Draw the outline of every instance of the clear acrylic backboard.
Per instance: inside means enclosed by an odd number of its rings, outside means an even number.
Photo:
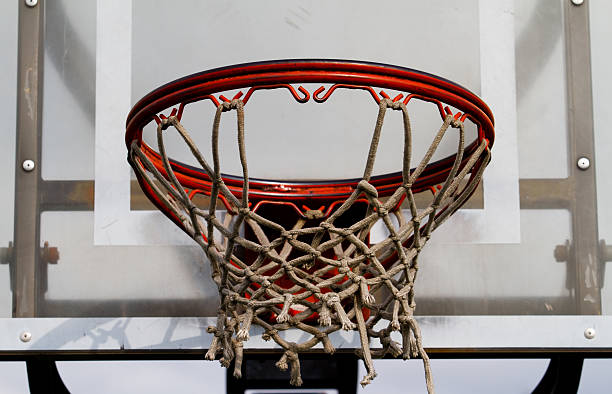
[[[36,105],[28,107],[24,63],[4,58],[3,68],[16,71],[2,76],[4,118],[12,120],[17,100],[20,119],[37,119],[36,127],[6,127],[3,154],[6,187],[0,194],[4,209],[0,232],[4,265],[0,265],[0,352],[139,352],[143,351],[200,352],[211,342],[204,329],[214,318],[219,299],[203,252],[145,199],[125,158],[125,119],[131,107],[150,90],[182,76],[221,66],[254,61],[296,58],[340,58],[393,64],[429,72],[454,81],[482,97],[495,114],[496,136],[492,162],[471,202],[437,230],[421,255],[416,308],[427,349],[459,351],[529,349],[589,349],[595,351],[612,348],[612,300],[605,268],[612,241],[612,184],[608,182],[612,141],[605,127],[611,120],[605,104],[611,101],[612,80],[608,75],[612,60],[607,48],[609,4],[603,0],[577,6],[570,1],[491,0],[406,2],[218,1],[62,0],[41,2],[39,85]],[[377,110],[365,91],[339,92],[338,100],[329,106],[293,104],[281,90],[255,95],[247,113],[247,137],[252,176],[282,179],[322,179],[358,177]],[[375,172],[396,171],[401,165],[392,131],[401,131],[400,117],[392,118]],[[209,141],[214,108],[208,104],[198,107],[187,120],[200,146]],[[416,106],[413,114],[417,149],[425,149],[434,131],[431,108]],[[12,22],[1,42],[5,54],[28,50],[22,40],[18,46],[17,6],[2,5]],[[222,131],[222,157],[236,157],[232,133]],[[350,349],[359,345],[352,333],[335,337],[337,347]],[[28,177],[39,177],[28,189],[35,197],[27,199],[22,188]],[[239,161],[227,159],[227,172],[240,174]],[[25,159],[36,161],[33,173],[21,169]],[[255,335],[251,348],[271,347]],[[583,335],[588,327],[598,332],[594,339]],[[27,343],[19,338],[24,330],[33,334]],[[455,146],[442,147],[441,156]],[[186,153],[175,146],[179,159]]]

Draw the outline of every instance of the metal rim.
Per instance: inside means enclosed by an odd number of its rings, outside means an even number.
[[[154,162],[159,160],[159,155],[142,140],[143,126],[158,118],[158,114],[173,108],[173,114],[180,113],[187,104],[205,99],[211,99],[211,95],[234,89],[251,89],[244,98],[249,97],[253,89],[284,88],[290,89],[296,100],[302,102],[310,100],[309,93],[298,89],[307,95],[304,101],[290,84],[309,83],[328,83],[341,85],[345,87],[369,90],[372,95],[376,97],[373,87],[406,92],[420,99],[436,103],[442,113],[442,103],[456,108],[478,126],[478,138],[464,149],[467,158],[482,140],[488,140],[489,150],[494,141],[494,120],[490,109],[479,97],[459,85],[440,77],[408,68],[376,63],[341,60],[278,60],[234,65],[201,72],[175,80],[156,89],[141,99],[132,109],[127,117],[125,142],[129,151],[134,141]],[[250,197],[257,199],[288,200],[332,200],[348,197],[359,180],[353,179],[302,182],[251,178],[249,182]],[[452,165],[455,154],[430,164],[412,188],[416,191],[427,189],[443,180]],[[210,179],[202,170],[174,160],[171,165],[186,187],[206,190],[210,188]],[[372,177],[371,183],[378,189],[380,195],[391,193],[401,184],[401,171]],[[242,177],[223,174],[223,179],[230,188],[241,188]],[[324,102],[336,86],[331,86],[324,97],[319,96],[321,88],[313,93],[313,100]]]

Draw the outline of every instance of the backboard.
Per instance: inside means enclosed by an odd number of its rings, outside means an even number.
[[[3,36],[3,52],[19,54],[15,60],[3,60],[5,95],[1,111],[11,120],[17,107],[17,122],[7,121],[2,149],[5,187],[0,193],[4,208],[0,235],[5,265],[0,266],[0,354],[24,354],[28,352],[136,354],[146,352],[201,353],[211,342],[204,329],[213,320],[219,300],[202,250],[154,208],[143,195],[127,162],[124,139],[126,117],[132,106],[149,91],[176,78],[216,67],[253,61],[299,58],[340,58],[392,64],[424,71],[452,80],[483,98],[495,115],[496,137],[492,161],[479,188],[468,205],[437,230],[421,255],[416,303],[426,348],[431,352],[526,351],[570,350],[609,351],[612,346],[612,297],[604,265],[611,253],[605,242],[612,239],[612,183],[608,182],[612,140],[605,127],[612,119],[604,104],[612,101],[611,58],[606,48],[610,31],[605,17],[612,9],[604,0],[575,5],[571,0],[484,0],[408,2],[218,1],[62,0],[7,6],[0,14],[13,29]],[[250,165],[253,177],[293,180],[353,178],[361,171],[377,109],[366,91],[341,91],[328,106],[298,105],[282,90],[255,94],[246,113]],[[382,141],[376,173],[398,171],[400,117],[391,117]],[[418,104],[411,108],[417,148],[424,149],[436,130],[436,108]],[[209,141],[214,108],[206,103],[193,107],[185,120],[201,147]],[[222,126],[221,156],[227,173],[240,174],[231,121]],[[350,332],[334,338],[339,349],[358,348],[358,338]],[[273,346],[252,335],[251,349],[268,349]],[[188,153],[178,143],[170,146],[179,160]],[[441,157],[456,145],[453,140],[441,148]],[[23,160],[34,160],[32,171],[22,169]],[[383,230],[374,228],[372,242]]]

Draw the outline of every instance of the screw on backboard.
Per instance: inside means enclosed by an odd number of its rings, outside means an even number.
[[[28,342],[31,340],[32,336],[31,332],[25,331],[20,334],[20,340],[23,342]]]
[[[583,170],[587,170],[590,166],[590,160],[586,157],[580,157],[577,161],[577,165],[579,169]]]
[[[35,162],[32,160],[28,159],[23,161],[22,166],[23,170],[27,171],[25,172],[30,172],[34,170],[35,166]]]
[[[585,328],[584,334],[585,338],[590,339],[591,339],[595,338],[596,334],[595,329],[593,328],[587,328],[586,330]]]

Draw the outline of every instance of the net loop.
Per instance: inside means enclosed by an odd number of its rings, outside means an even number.
[[[450,122],[450,126],[454,128],[459,128],[463,127],[463,122],[459,119],[453,118]]]
[[[375,187],[365,180],[362,180],[358,183],[357,188],[362,191],[371,198],[378,198],[378,192],[376,188]]]

